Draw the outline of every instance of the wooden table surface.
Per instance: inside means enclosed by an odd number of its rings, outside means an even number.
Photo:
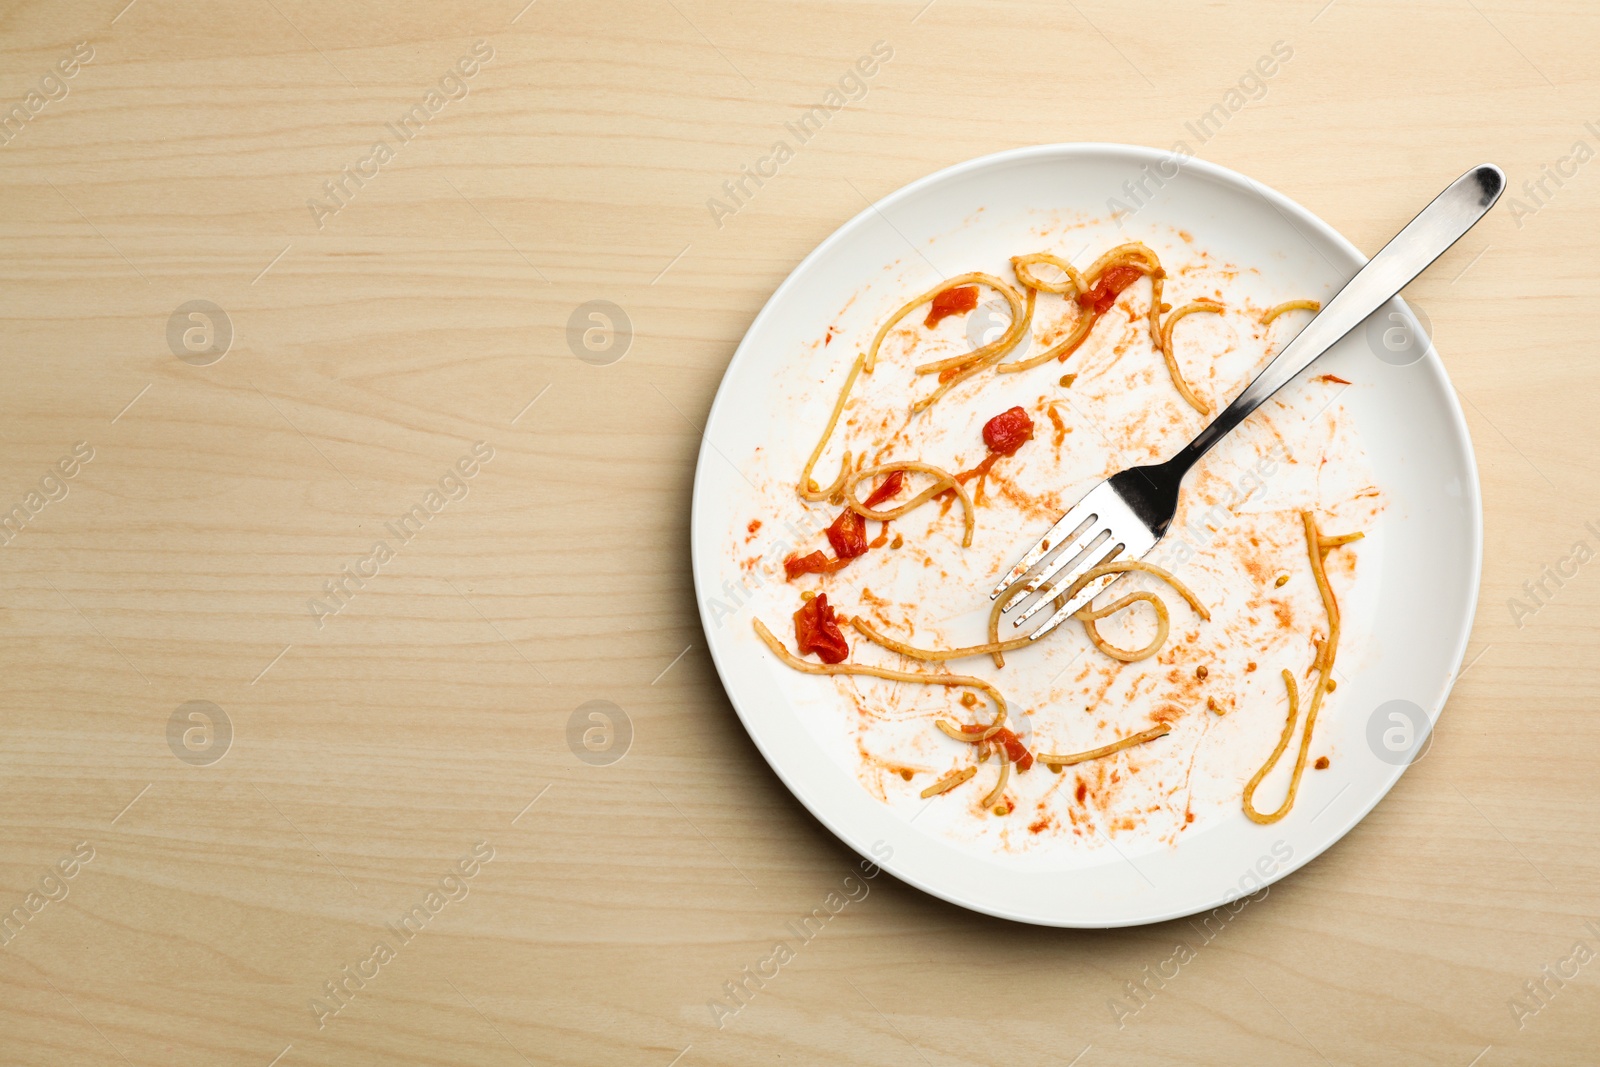
[[[5,372],[0,398],[0,694],[0,1063],[60,1065],[545,1064],[1433,1064],[1594,1063],[1600,1033],[1599,655],[1600,468],[1594,458],[1600,199],[1600,9],[1577,0],[1250,3],[818,2],[491,0],[395,4],[259,0],[37,0],[10,6],[0,21],[0,294]],[[1513,185],[1504,203],[1409,291],[1428,317],[1468,417],[1483,480],[1487,553],[1469,660],[1428,754],[1355,832],[1205,942],[1188,922],[1101,933],[1038,929],[971,914],[881,876],[759,989],[744,975],[854,871],[857,859],[790,798],[741,730],[708,659],[690,584],[687,501],[703,423],[724,366],[756,310],[805,253],[866,203],[942,166],[1007,147],[1072,140],[1177,143],[1292,195],[1370,252],[1449,178],[1482,159],[1504,165]],[[735,205],[723,190],[878,45],[893,54],[754,195]],[[597,707],[611,715],[610,749],[597,756],[571,737]],[[620,306],[633,332],[590,335],[590,300]],[[1275,46],[1293,53],[1268,80],[1246,76]],[[711,1010],[731,981],[751,990],[737,1013]],[[1176,976],[1153,980],[1180,941],[1195,950]]]

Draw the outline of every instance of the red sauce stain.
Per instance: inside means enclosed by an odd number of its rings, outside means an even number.
[[[1047,415],[1055,430],[1053,443],[1058,448],[1062,445],[1068,430],[1054,404],[1047,406]]]
[[[1149,715],[1153,724],[1171,724],[1180,720],[1184,717],[1184,709],[1172,704],[1165,704]]]
[[[1269,561],[1253,555],[1243,561],[1247,571],[1258,586],[1267,586],[1274,580],[1272,574],[1273,569]]]

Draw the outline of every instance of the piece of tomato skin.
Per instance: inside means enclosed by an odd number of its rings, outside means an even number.
[[[865,535],[865,521],[857,512],[846,508],[826,530],[826,535],[837,557],[842,560],[854,559],[866,553],[868,549],[867,539]]]
[[[826,574],[838,571],[848,564],[848,560],[830,559],[824,552],[817,550],[802,556],[797,553],[785,558],[784,563],[787,580],[792,580],[808,573]]]
[[[1020,772],[1028,770],[1036,761],[1018,736],[1008,728],[1002,727],[988,738],[991,743],[1000,744],[1005,748],[1007,756]],[[962,726],[962,732],[977,735],[984,733],[990,728],[982,723]]]
[[[1119,295],[1145,274],[1136,268],[1125,266],[1118,266],[1106,271],[1090,290],[1078,294],[1077,301],[1081,306],[1090,309],[1097,315],[1104,315],[1115,302]]]
[[[897,470],[890,473],[879,487],[865,500],[863,507],[870,509],[898,494],[903,487],[905,471]]]
[[[976,308],[978,291],[977,286],[962,286],[945,289],[938,293],[931,302],[928,314],[924,320],[924,326],[931,328],[948,316],[970,312]]]
[[[814,652],[824,663],[837,664],[849,656],[849,647],[839,627],[825,594],[819,594],[803,604],[794,614],[797,648],[802,656]]]

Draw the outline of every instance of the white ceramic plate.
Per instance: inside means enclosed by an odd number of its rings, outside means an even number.
[[[1281,430],[1296,455],[1334,447],[1330,472],[1349,467],[1381,489],[1382,506],[1361,544],[1358,569],[1340,593],[1345,620],[1337,679],[1316,728],[1314,751],[1334,754],[1332,768],[1307,772],[1294,810],[1275,826],[1254,825],[1238,809],[1238,786],[1275,744],[1284,708],[1281,683],[1241,691],[1238,713],[1213,722],[1198,712],[1195,765],[1212,769],[1211,794],[1225,797],[1180,831],[1118,832],[1111,824],[1013,852],[967,827],[972,801],[914,801],[926,777],[879,796],[852,761],[849,708],[836,681],[791,672],[758,643],[749,620],[759,614],[790,646],[798,589],[772,577],[772,566],[791,547],[827,547],[814,536],[837,509],[805,510],[792,488],[850,363],[889,310],[945,277],[975,269],[1009,278],[1008,257],[1027,251],[1053,250],[1081,266],[1110,243],[1130,239],[1244,268],[1238,286],[1260,306],[1295,296],[1328,297],[1365,261],[1356,247],[1298,204],[1231,170],[1138,147],[1081,143],[1027,148],[976,159],[914,182],[852,218],[795,268],[754,321],[725,374],[706,427],[693,494],[692,551],[697,596],[710,650],[734,706],[759,750],[798,799],[843,841],[902,880],[959,905],[1010,919],[1057,926],[1102,927],[1149,923],[1217,908],[1290,873],[1339,840],[1382,798],[1425,744],[1462,660],[1476,598],[1481,554],[1481,510],[1476,469],[1461,411],[1436,352],[1393,351],[1416,322],[1398,300],[1279,394]],[[995,574],[1045,528],[1035,517],[1011,522],[981,511],[982,560],[920,595],[984,608]],[[965,387],[932,410],[967,432],[1012,401]],[[1292,509],[1323,489],[1322,475],[1262,490],[1268,505]],[[1293,746],[1258,800],[1271,808],[1282,795]],[[1042,367],[1017,397],[1050,394],[1058,372]],[[952,665],[1009,686],[1008,677],[983,658]],[[1334,444],[1303,441],[1325,417],[1342,427]],[[1325,372],[1356,383],[1336,396],[1308,378]],[[837,440],[816,475],[829,482],[836,469]],[[852,638],[858,657],[899,666],[866,645]],[[958,620],[944,640],[983,640]],[[1065,499],[1094,484],[1080,469]],[[1113,736],[1148,725],[1110,723]],[[830,323],[842,331],[832,344],[820,343]],[[1278,676],[1276,661],[1250,681]],[[1336,416],[1310,410],[1334,403]]]

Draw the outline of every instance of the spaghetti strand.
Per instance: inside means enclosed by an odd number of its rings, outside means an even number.
[[[965,353],[919,365],[914,368],[917,374],[938,373],[1003,355],[1020,340],[1022,331],[1028,326],[1031,318],[1031,301],[1008,286],[1001,280],[988,275],[967,275],[984,279],[986,284],[997,289],[1008,302],[1012,315],[1012,321],[1005,332],[996,340]]]
[[[1135,662],[1156,654],[1169,634],[1169,613],[1164,602],[1154,593],[1140,591],[1125,595],[1106,607],[1096,609],[1089,604],[1073,615],[1083,622],[1089,639],[1102,653],[1125,662]],[[852,619],[852,626],[870,641],[898,654],[926,662],[939,662],[987,654],[995,656],[997,668],[1005,666],[1002,653],[1022,648],[1034,643],[1031,637],[1025,636],[1001,641],[997,635],[1000,616],[1008,602],[1029,590],[1025,583],[1015,583],[991,608],[989,623],[990,641],[984,644],[946,649],[925,649],[888,637],[860,616]],[[1137,602],[1149,602],[1157,615],[1157,635],[1148,645],[1137,650],[1123,650],[1104,640],[1095,624]],[[1058,608],[1090,582],[1107,574],[1140,571],[1152,574],[1169,584],[1204,619],[1209,621],[1210,613],[1190,589],[1164,568],[1138,560],[1125,560],[1093,567],[1054,599]]]
[[[841,488],[844,503],[851,510],[867,519],[883,522],[893,521],[908,513],[942,492],[954,491],[963,504],[965,520],[962,547],[970,547],[975,524],[975,513],[973,501],[957,477],[942,469],[919,461],[896,461],[859,470],[847,476]],[[856,498],[856,489],[862,482],[882,474],[886,475],[895,471],[904,471],[928,474],[936,479],[934,483],[908,501],[889,511],[884,511],[868,508]]]
[[[981,806],[989,809],[1002,794],[1009,779],[1011,764],[1006,750],[1000,746],[996,746],[1000,760],[1000,771],[998,781],[991,791],[981,800]],[[994,814],[1008,814],[1009,811],[1003,813],[996,810]]]
[[[1333,689],[1332,673],[1340,631],[1340,611],[1325,572],[1324,554],[1332,548],[1358,540],[1362,535],[1358,533],[1325,538],[1320,532],[1313,513],[1304,510],[1300,514],[1305,533],[1308,557],[1329,624],[1328,636],[1318,643],[1312,669],[1318,672],[1318,679],[1311,692],[1296,760],[1284,801],[1277,810],[1262,814],[1254,805],[1253,799],[1256,788],[1282,754],[1292,733],[1297,712],[1297,692],[1291,673],[1284,669],[1283,674],[1290,696],[1290,713],[1284,732],[1274,753],[1247,785],[1243,800],[1245,814],[1253,821],[1264,824],[1274,823],[1285,817],[1293,806],[1303,774],[1316,721],[1324,696]]]
[[[1298,310],[1304,310],[1314,312],[1319,312],[1322,306],[1319,301],[1307,299],[1300,299],[1281,303],[1270,308],[1262,314],[1261,321],[1262,325],[1269,325],[1279,317],[1286,313]]]
[[[814,502],[826,501],[841,489],[849,470],[850,456],[847,450],[841,462],[840,474],[834,483],[827,489],[818,488],[812,476],[816,464],[823,453],[834,430],[858,375],[865,368],[866,356],[860,355],[853,363],[831,413],[821,437],[809,457],[801,473],[798,490],[803,499]]]
[[[1031,643],[1031,639],[1026,636],[1006,641],[993,641],[980,645],[949,649],[923,649],[901,642],[882,633],[865,620],[857,616],[852,619],[852,626],[871,642],[906,657],[926,662],[939,662],[987,654],[997,655],[1002,652],[1021,648]]]
[[[1259,824],[1271,824],[1284,817],[1292,805],[1298,785],[1299,777],[1298,772],[1294,777],[1283,805],[1273,813],[1262,813],[1254,806],[1254,795],[1261,782],[1273,768],[1286,749],[1293,734],[1298,716],[1298,692],[1292,673],[1284,668],[1282,675],[1287,690],[1289,707],[1284,728],[1273,752],[1247,783],[1242,798],[1244,813],[1253,821]]]
[[[1142,591],[1126,595],[1104,608],[1092,609],[1086,606],[1072,616],[1083,622],[1086,633],[1095,647],[1105,655],[1123,662],[1136,662],[1155,655],[1166,641],[1169,633],[1169,615],[1165,603],[1154,594]],[[1157,632],[1148,645],[1136,650],[1125,650],[1111,644],[1100,635],[1097,626],[1099,620],[1141,601],[1149,603],[1155,611],[1157,619]]]
[[[1148,318],[1148,325],[1151,341],[1158,349],[1162,347],[1161,328],[1161,314],[1169,308],[1163,302],[1164,277],[1160,275],[1153,275],[1152,280],[1152,298]]]
[[[1161,329],[1160,346],[1172,382],[1186,402],[1202,415],[1210,414],[1209,404],[1196,395],[1185,379],[1177,363],[1172,342],[1173,329],[1177,323],[1189,315],[1197,313],[1221,313],[1225,310],[1222,304],[1208,298],[1202,298],[1181,306],[1170,313]]]
[[[1061,595],[1068,601],[1092,581],[1107,574],[1139,571],[1151,574],[1161,579],[1182,596],[1202,619],[1210,621],[1210,613],[1204,605],[1186,585],[1170,572],[1156,565],[1140,560],[1122,560],[1096,565],[1075,580]]]
[[[925,799],[942,794],[969,780],[976,775],[977,767],[969,766],[950,773],[943,777],[927,788],[921,791],[920,796]]]
[[[1022,317],[1023,304],[1022,297],[1009,285],[997,277],[981,272],[969,272],[943,282],[900,307],[879,329],[867,353],[865,369],[869,374],[874,369],[881,344],[893,328],[910,313],[922,305],[930,302],[944,291],[974,283],[981,284],[998,292],[1009,305],[1013,318],[1012,326],[1002,338],[972,353],[964,354],[962,361],[977,357],[976,353],[987,354],[989,349],[1001,345],[1006,338],[1014,333],[1021,336],[1017,326]],[[1013,345],[1017,337],[1013,336],[1010,341]]]
[[[959,364],[953,364],[948,360],[916,368],[917,373],[931,372],[942,364],[947,364],[939,373],[940,384],[931,394],[913,403],[912,414],[918,414],[931,406],[956,386],[982,371],[999,363],[1020,340],[1023,333],[1030,330],[1036,295],[1034,290],[1028,288],[1023,312],[1015,336],[1000,348],[1009,334],[998,341],[963,356]],[[977,354],[987,352],[980,360]]]
[[[1030,289],[1049,292],[1066,296],[1074,296],[1087,288],[1083,276],[1067,262],[1050,253],[1033,253],[1012,258],[1011,263],[1014,274],[1022,285]],[[1050,282],[1039,277],[1031,268],[1036,264],[1045,264],[1056,267],[1064,275],[1061,282]]]
[[[1141,745],[1166,735],[1172,730],[1170,724],[1162,723],[1156,726],[1121,739],[1110,744],[1086,751],[1069,754],[1036,754],[1035,761],[1046,764],[1053,772],[1059,768],[1105,757],[1126,749]]]
[[[969,688],[981,692],[996,705],[997,717],[990,725],[995,727],[1002,726],[1007,716],[1007,703],[997,688],[983,680],[971,676],[952,674],[932,674],[903,671],[866,665],[812,663],[795,656],[766,626],[760,619],[752,619],[754,630],[765,645],[786,665],[802,673],[833,676],[863,676],[918,684],[942,686],[948,688]]]

